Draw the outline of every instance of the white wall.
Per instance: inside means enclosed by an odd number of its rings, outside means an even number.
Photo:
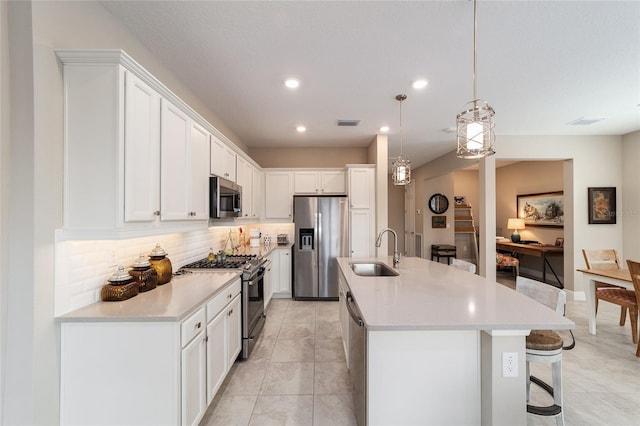
[[[437,215],[429,210],[428,203],[428,199],[434,194],[452,194],[454,190],[453,174],[450,173],[445,175],[429,179],[424,182],[424,196],[419,208],[423,210],[421,216],[422,222],[420,222],[423,235],[423,249],[424,257],[430,259],[431,257],[431,244],[444,244],[455,245],[454,230],[454,211],[453,198],[448,196],[450,206],[446,212],[441,215]],[[432,228],[432,220],[433,216],[446,216],[447,228]],[[447,262],[443,258],[441,262]]]
[[[624,241],[623,243],[624,259],[640,260],[640,160],[640,131],[638,131],[623,137],[622,160],[623,181],[622,190],[622,202],[618,201],[618,219],[622,221],[624,232]]]

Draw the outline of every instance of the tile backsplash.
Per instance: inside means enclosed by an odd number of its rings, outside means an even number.
[[[259,228],[263,236],[270,235],[274,245],[278,234],[287,234],[291,242],[295,226],[291,223],[267,223],[260,224],[230,226],[217,226],[203,230],[122,240],[86,240],[60,241],[56,244],[55,287],[55,312],[58,316],[100,300],[100,292],[118,265],[130,266],[140,254],[147,255],[154,249],[156,244],[160,244],[168,254],[168,258],[171,260],[174,271],[186,264],[207,256],[211,247],[216,252],[224,247],[230,230],[236,232],[240,226],[246,234],[252,229]]]

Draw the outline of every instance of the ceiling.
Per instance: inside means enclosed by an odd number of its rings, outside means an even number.
[[[103,1],[103,6],[136,35],[149,50],[177,76],[232,130],[244,145],[250,148],[283,147],[367,147],[382,125],[389,125],[389,157],[400,154],[399,105],[394,96],[403,93],[408,95],[402,106],[403,155],[411,160],[414,168],[455,149],[455,134],[444,131],[455,127],[455,117],[472,98],[473,42],[473,2],[466,0],[426,1]],[[640,129],[640,1],[499,1],[479,0],[477,37],[478,97],[487,100],[495,110],[496,151],[500,151],[500,135],[623,135]],[[589,125],[567,125],[578,118],[605,117],[602,121]],[[284,87],[283,81],[293,76],[302,83],[295,91]],[[428,86],[421,90],[412,89],[411,82],[419,78],[428,79]],[[338,127],[337,120],[360,120],[357,127]],[[297,124],[308,128],[305,134],[296,133]]]

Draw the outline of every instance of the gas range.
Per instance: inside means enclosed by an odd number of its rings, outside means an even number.
[[[181,270],[191,271],[194,272],[213,269],[241,269],[243,273],[243,279],[247,279],[255,275],[264,264],[266,261],[261,255],[251,254],[247,254],[245,255],[226,255],[224,261],[218,259],[211,261],[206,258],[193,262],[182,267]]]

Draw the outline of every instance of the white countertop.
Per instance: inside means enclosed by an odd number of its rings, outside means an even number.
[[[115,321],[119,322],[134,321],[179,321],[185,318],[205,302],[240,277],[240,270],[218,270],[210,272],[196,272],[188,274],[173,276],[169,283],[158,286],[154,289],[140,294],[130,299],[123,301],[100,301],[71,312],[57,318],[60,322],[78,322]]]
[[[415,257],[402,257],[398,269],[400,276],[384,277],[364,277],[356,275],[349,266],[349,262],[378,261],[392,267],[392,256],[371,258],[338,258],[338,262],[369,330],[471,330],[520,330],[543,329],[572,329],[576,324],[543,305],[496,282],[447,265]]]

